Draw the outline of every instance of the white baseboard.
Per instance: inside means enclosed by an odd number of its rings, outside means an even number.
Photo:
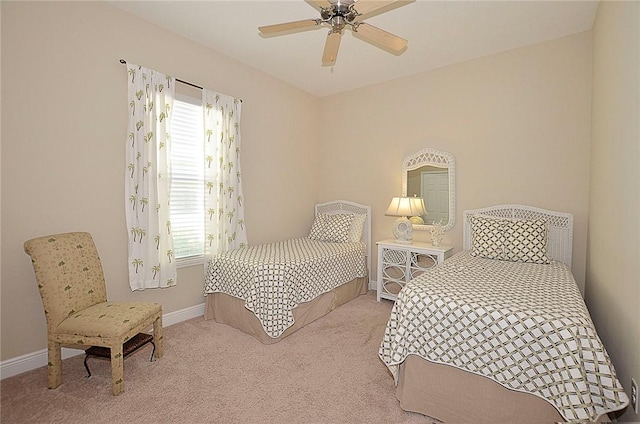
[[[178,323],[204,315],[205,303],[196,305],[178,311],[170,312],[172,313],[163,314],[163,327],[167,327]]]
[[[47,349],[44,349],[16,357],[0,362],[0,379],[4,379],[13,376],[47,365]],[[184,321],[204,315],[204,303],[197,305],[163,315],[163,327],[167,327],[178,323]],[[66,359],[78,355],[84,354],[84,350],[68,348],[62,348],[62,359]]]
[[[377,289],[377,281],[369,280],[368,287],[369,291],[370,290],[376,291]]]

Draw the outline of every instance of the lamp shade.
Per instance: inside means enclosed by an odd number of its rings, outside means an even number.
[[[398,216],[405,217],[426,215],[426,209],[424,203],[423,198],[419,197],[394,197],[391,202],[385,214],[389,216]]]

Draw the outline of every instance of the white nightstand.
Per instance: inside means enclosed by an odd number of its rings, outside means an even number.
[[[419,275],[429,268],[441,263],[450,256],[454,247],[447,245],[441,245],[436,247],[428,243],[416,242],[409,244],[398,243],[393,238],[377,242],[378,254],[377,287],[377,300],[379,301],[383,298],[395,301],[400,290],[413,278]]]

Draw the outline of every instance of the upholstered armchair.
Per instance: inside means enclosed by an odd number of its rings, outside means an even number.
[[[61,345],[101,346],[110,348],[111,357],[112,391],[115,396],[124,392],[123,344],[137,334],[152,326],[155,345],[155,357],[160,358],[163,354],[162,306],[155,303],[107,301],[105,282],[102,266],[96,247],[90,234],[83,231],[45,236],[24,242],[24,250],[31,258],[46,317],[48,334],[48,388],[55,389],[62,383]]]

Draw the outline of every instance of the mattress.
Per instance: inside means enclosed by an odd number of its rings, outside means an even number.
[[[600,340],[569,268],[555,260],[548,265],[502,261],[473,257],[464,250],[414,279],[400,292],[392,311],[378,355],[389,369],[398,383],[400,365],[411,354],[437,364],[443,364],[486,377],[511,390],[533,394],[545,400],[555,407],[566,421],[597,420],[601,415],[626,407],[628,401],[608,355]]]
[[[223,293],[242,300],[245,308],[252,312],[260,322],[264,332],[273,338],[277,338],[296,322],[292,312],[299,304],[310,301],[324,293],[328,292],[345,283],[367,275],[366,252],[366,245],[360,242],[340,243],[325,242],[306,238],[299,238],[228,251],[218,255],[209,262],[205,280],[204,292],[205,296],[214,293]]]

